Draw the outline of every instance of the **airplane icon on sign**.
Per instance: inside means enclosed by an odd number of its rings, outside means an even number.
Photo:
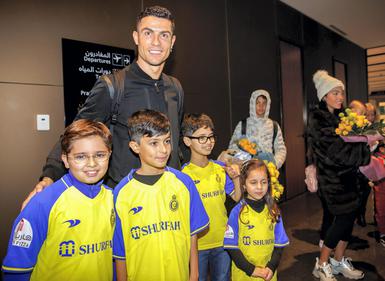
[[[112,56],[112,64],[114,65],[121,66],[123,65],[122,56],[121,54],[113,53]]]
[[[130,64],[130,56],[126,55],[124,55],[124,60],[123,58],[124,64],[124,66],[126,66]]]

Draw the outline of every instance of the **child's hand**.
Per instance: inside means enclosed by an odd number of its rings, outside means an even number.
[[[233,164],[228,166],[229,165],[224,166],[224,168],[226,172],[230,177],[230,178],[234,180],[235,179],[238,177],[239,177],[240,173],[239,166],[237,164]]]
[[[266,269],[267,268],[256,267],[255,268],[252,274],[252,277],[259,277],[264,279],[267,280],[268,272]]]
[[[267,281],[271,280],[274,274],[272,270],[268,267],[265,267],[266,272],[267,270],[267,275],[265,279]]]

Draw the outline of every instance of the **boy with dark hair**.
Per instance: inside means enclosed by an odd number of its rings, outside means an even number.
[[[171,151],[170,136],[170,122],[164,114],[151,110],[143,110],[133,114],[128,121],[130,138],[129,147],[140,157],[141,167],[133,170],[114,188],[114,198],[117,221],[113,242],[113,250],[116,261],[118,281],[133,280],[139,281],[156,280],[189,280],[189,262],[190,264],[190,280],[196,280],[198,275],[198,266],[196,242],[196,235],[208,226],[209,220],[193,181],[186,175],[172,168],[165,166]]]
[[[109,157],[111,153],[111,135],[107,127],[99,122],[81,119],[68,126],[61,138],[62,160],[69,172],[51,186],[35,196],[31,200],[15,220],[12,231],[13,235],[9,242],[7,254],[3,262],[4,280],[51,280],[97,280],[104,281],[112,280],[113,275],[112,266],[112,240],[115,221],[112,190],[102,184],[102,179],[107,170]]]
[[[214,126],[210,117],[205,114],[187,114],[184,119],[182,126],[183,139],[186,146],[190,148],[191,152],[191,157],[190,162],[183,167],[182,171],[190,176],[194,181],[210,219],[210,228],[206,231],[201,233],[198,237],[199,275],[199,280],[206,281],[210,267],[210,276],[212,281],[227,281],[230,277],[230,266],[231,262],[228,254],[223,248],[223,239],[226,228],[227,220],[227,215],[225,206],[226,196],[230,196],[234,201],[239,201],[241,195],[241,191],[239,186],[238,175],[234,175],[235,182],[228,176],[224,168],[224,163],[217,161],[213,161],[208,158],[215,144]]]

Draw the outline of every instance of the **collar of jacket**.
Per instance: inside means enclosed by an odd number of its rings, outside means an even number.
[[[130,66],[130,70],[136,75],[143,80],[145,80],[153,84],[157,82],[163,82],[162,78],[162,74],[159,79],[154,79],[148,75],[148,74],[143,71],[137,63],[137,61],[134,61]]]

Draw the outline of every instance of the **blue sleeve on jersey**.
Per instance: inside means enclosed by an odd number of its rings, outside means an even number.
[[[283,247],[289,244],[289,240],[285,230],[284,227],[282,217],[280,217],[279,221],[276,223],[274,231],[275,239],[275,247]]]
[[[125,251],[123,235],[122,230],[120,217],[119,216],[115,208],[116,218],[116,223],[113,238],[113,257],[116,259],[125,259]]]
[[[66,188],[61,179],[56,182],[41,192],[35,195],[18,216],[14,222],[12,229],[11,236],[8,246],[8,250],[3,262],[2,269],[4,272],[15,273],[20,273],[31,272],[36,263],[38,255],[42,245],[46,239],[48,226],[48,221],[51,209],[54,204]]]
[[[199,194],[193,181],[189,178],[189,182],[186,185],[190,193],[190,229],[191,235],[195,235],[203,230],[208,227],[209,223],[209,218],[204,207]]]
[[[123,233],[121,224],[121,220],[116,208],[116,202],[118,198],[119,194],[121,190],[128,182],[132,177],[133,170],[131,173],[126,177],[122,179],[119,183],[114,189],[113,193],[114,203],[116,218],[116,223],[114,231],[113,240],[113,257],[116,259],[125,259],[125,251]]]
[[[231,195],[234,193],[234,184],[232,180],[228,174],[226,172],[226,177],[225,190],[226,194]]]
[[[232,180],[229,175],[225,172],[226,177],[225,180],[225,190],[226,194],[231,195],[234,193],[234,184]],[[223,167],[226,165],[222,162],[217,160],[213,160],[213,162]]]
[[[3,281],[29,281],[31,276],[31,272],[25,273],[13,273],[5,272],[3,276]]]
[[[239,213],[241,209],[242,205],[241,203],[238,203],[233,209],[230,214],[226,228],[226,231],[224,235],[224,248],[227,249],[231,249],[238,248],[238,243],[239,223]]]

